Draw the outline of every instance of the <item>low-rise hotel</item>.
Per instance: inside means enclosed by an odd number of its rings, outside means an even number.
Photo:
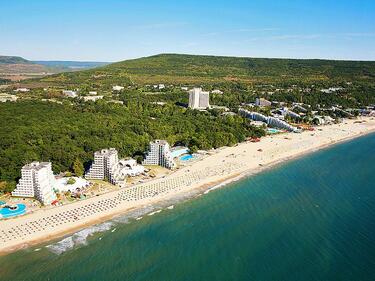
[[[263,98],[256,98],[255,102],[255,106],[264,107],[272,106],[270,105],[273,104],[269,101]]]
[[[47,205],[51,204],[57,198],[53,189],[56,185],[56,180],[53,174],[52,169],[51,162],[33,162],[22,167],[21,172],[21,178],[18,183],[16,189],[12,192],[12,196],[27,197],[34,197],[42,203],[42,204]]]
[[[9,101],[13,102],[17,101],[18,97],[16,95],[12,95],[5,93],[0,93],[0,102],[5,102]]]

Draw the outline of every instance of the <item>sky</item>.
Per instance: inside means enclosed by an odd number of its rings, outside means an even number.
[[[0,55],[16,55],[32,60],[56,60],[117,61],[164,53],[176,53],[256,57],[343,59],[348,60],[375,60],[375,0],[263,0],[231,1],[161,0],[157,1],[147,0],[53,0],[0,0]]]

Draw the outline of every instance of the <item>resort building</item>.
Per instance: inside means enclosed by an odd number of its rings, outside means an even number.
[[[91,96],[84,96],[83,99],[85,101],[94,101],[94,102],[100,99],[103,99],[103,96],[100,96],[95,95]]]
[[[269,101],[263,98],[256,98],[255,103],[256,106],[264,107],[271,106],[272,103]]]
[[[63,90],[62,92],[65,96],[73,98],[77,97],[77,93],[76,91],[68,90]]]
[[[268,117],[268,123],[267,121],[268,126],[277,128],[293,132],[300,132],[300,130],[298,128],[291,125],[284,121],[277,118],[272,117]]]
[[[205,109],[209,107],[210,107],[209,102],[209,92],[203,91],[202,92],[202,88],[194,88],[189,91],[189,105],[188,103],[189,108],[196,109]]]
[[[296,110],[300,112],[306,113],[307,111],[307,109],[300,104],[298,104],[294,103],[293,106],[293,110]]]
[[[121,159],[113,168],[111,177],[113,185],[114,184],[120,184],[124,183],[126,178],[128,177],[132,177],[140,175],[144,173],[145,172],[145,168],[141,165],[137,164],[136,160],[134,159]]]
[[[319,116],[315,115],[313,119],[313,122],[318,125],[324,125],[331,124],[336,120],[334,119],[329,116]]]
[[[301,132],[298,128],[291,125],[284,121],[274,117],[266,116],[260,113],[256,112],[251,112],[247,110],[243,109],[239,109],[239,114],[244,117],[248,118],[255,121],[261,121],[267,124],[269,127],[273,127],[293,132]]]
[[[31,90],[27,88],[18,88],[13,91],[18,92],[28,92]]]
[[[302,117],[300,115],[290,110],[286,107],[282,107],[282,108],[275,110],[274,112],[282,116],[283,118],[281,119],[284,119],[285,116],[290,116],[288,117],[298,120]]]
[[[123,104],[123,101],[115,100],[110,100],[108,101],[106,102],[108,103],[122,104],[121,105]]]
[[[266,123],[262,121],[252,121],[249,123],[253,126],[258,127],[263,127],[267,126],[267,123]]]
[[[327,89],[321,89],[320,91],[323,93],[328,93],[326,94],[332,93],[343,90],[343,88],[341,87],[331,87]]]
[[[213,94],[223,94],[223,91],[219,90],[220,89],[216,89],[211,92]]]
[[[56,180],[53,174],[52,169],[51,162],[33,162],[22,167],[21,172],[21,178],[18,183],[15,190],[12,192],[12,196],[27,197],[34,197],[42,203],[42,204],[47,205],[51,204],[56,198],[53,188],[57,187],[56,186]]]
[[[13,102],[17,101],[18,97],[16,95],[12,95],[5,93],[0,93],[0,102],[5,102],[9,101]]]
[[[175,168],[176,164],[173,159],[168,142],[164,140],[155,140],[154,142],[150,142],[150,146],[149,151],[146,156],[142,164],[145,165],[159,165],[163,167],[170,169]]]
[[[157,89],[161,90],[166,88],[165,84],[157,84],[153,85],[154,90],[155,89]]]
[[[115,85],[117,86],[113,86],[112,89],[114,91],[120,91],[124,89],[124,87],[122,86]]]
[[[118,162],[118,153],[116,149],[114,148],[110,148],[108,149],[103,149],[94,153],[94,161],[88,172],[86,173],[85,177],[88,179],[95,179],[102,180],[107,179],[111,182],[113,168]]]
[[[94,162],[89,170],[85,176],[88,179],[95,179],[102,180],[107,179],[111,183],[115,185],[122,185],[125,183],[126,177],[131,176],[136,176],[142,174],[145,170],[143,166],[137,164],[136,160],[132,159],[124,160],[125,159],[118,160],[118,151],[114,148],[109,149],[103,149],[94,153]]]

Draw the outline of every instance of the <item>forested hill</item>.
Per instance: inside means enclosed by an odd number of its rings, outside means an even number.
[[[229,81],[236,81],[245,83],[286,80],[307,81],[336,79],[337,80],[375,80],[375,61],[345,61],[323,60],[291,59],[278,59],[231,57],[209,56],[173,54],[161,54],[153,56],[119,62],[91,70],[72,73],[66,73],[44,78],[40,81],[52,83],[80,84],[89,82],[101,86],[113,83],[130,82],[141,84],[156,83],[205,83]]]
[[[0,54],[0,64],[32,64],[32,62],[25,59],[21,57],[15,56],[1,56]]]

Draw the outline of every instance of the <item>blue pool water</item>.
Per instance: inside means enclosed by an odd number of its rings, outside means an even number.
[[[17,216],[25,214],[26,210],[26,206],[23,204],[17,204],[18,208],[14,210],[8,209],[10,208],[1,208],[0,211],[0,218],[8,218]]]
[[[268,133],[273,134],[281,132],[280,131],[280,130],[272,128],[268,128],[267,131]]]
[[[192,159],[194,157],[190,154],[186,154],[188,155],[184,155],[180,157],[180,160],[183,161],[187,161]]]
[[[178,157],[189,152],[189,149],[185,147],[181,147],[183,148],[173,150],[172,152],[171,150],[171,156],[174,158]]]

